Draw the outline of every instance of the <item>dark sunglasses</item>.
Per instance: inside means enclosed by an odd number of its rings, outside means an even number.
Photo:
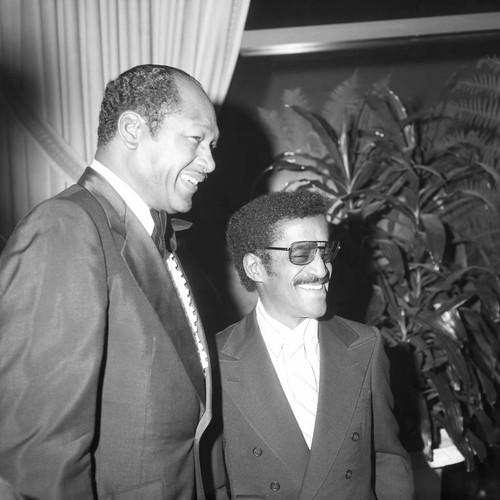
[[[298,241],[292,243],[288,248],[284,247],[265,247],[266,250],[274,250],[289,251],[289,259],[292,264],[299,265],[306,265],[313,261],[318,250],[325,264],[333,261],[337,255],[340,249],[340,243],[337,241]]]

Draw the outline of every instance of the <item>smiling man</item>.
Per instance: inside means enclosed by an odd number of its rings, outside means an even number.
[[[0,474],[23,499],[52,500],[107,498],[160,500],[203,499],[205,494],[201,480],[199,442],[211,418],[212,380],[205,335],[175,253],[176,245],[171,215],[188,211],[199,185],[215,167],[212,152],[219,134],[213,106],[198,82],[182,71],[167,66],[145,65],[130,69],[108,83],[101,106],[96,157],[75,185],[39,205],[20,222],[0,257]]]
[[[392,412],[392,397],[388,381],[388,365],[377,329],[337,317],[325,320],[327,291],[339,243],[330,239],[326,213],[328,202],[318,194],[305,190],[266,194],[245,205],[230,218],[227,231],[228,250],[244,286],[249,290],[257,289],[258,301],[253,311],[217,336],[221,379],[224,453],[232,498],[320,499],[329,500],[375,499],[410,500],[413,495],[413,482],[409,459],[397,438],[398,428]]]

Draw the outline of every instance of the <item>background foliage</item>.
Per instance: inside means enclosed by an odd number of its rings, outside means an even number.
[[[480,60],[471,75],[452,75],[438,102],[431,109],[417,110],[409,114],[390,86],[389,78],[368,84],[361,82],[357,72],[330,92],[319,112],[312,111],[301,88],[283,92],[283,110],[259,109],[260,117],[270,132],[277,155],[273,163],[262,175],[261,181],[280,172],[295,172],[283,189],[317,189],[332,199],[328,217],[341,241],[350,266],[369,287],[368,300],[362,320],[379,327],[390,348],[406,346],[414,363],[416,380],[415,406],[419,409],[420,443],[428,459],[432,460],[432,449],[439,444],[440,429],[444,428],[465,458],[469,470],[473,468],[475,457],[484,461],[489,449],[499,443],[498,395],[500,390],[500,367],[497,360],[500,353],[499,252],[500,190],[500,59],[493,57]]]

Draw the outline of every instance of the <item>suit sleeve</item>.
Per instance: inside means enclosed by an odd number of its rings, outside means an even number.
[[[393,398],[389,381],[389,362],[383,348],[383,343],[378,333],[373,357],[372,370],[373,432],[375,463],[375,492],[378,500],[412,500],[414,496],[414,485],[410,459],[406,451],[401,444],[398,437],[398,426],[393,411]]]
[[[0,267],[0,472],[21,494],[38,499],[90,499],[96,497],[92,477],[92,449],[98,437],[99,381],[102,373],[106,328],[107,289],[105,261],[97,230],[91,218],[76,204],[61,200],[51,200],[38,207],[18,226],[1,256]]]

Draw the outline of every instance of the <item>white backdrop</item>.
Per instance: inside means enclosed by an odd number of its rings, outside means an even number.
[[[36,204],[74,182],[92,158],[95,150],[99,108],[104,88],[107,82],[129,67],[144,63],[164,64],[179,67],[199,80],[215,104],[222,103],[229,86],[238,55],[250,0],[0,0],[0,235],[6,237],[21,217]]]

